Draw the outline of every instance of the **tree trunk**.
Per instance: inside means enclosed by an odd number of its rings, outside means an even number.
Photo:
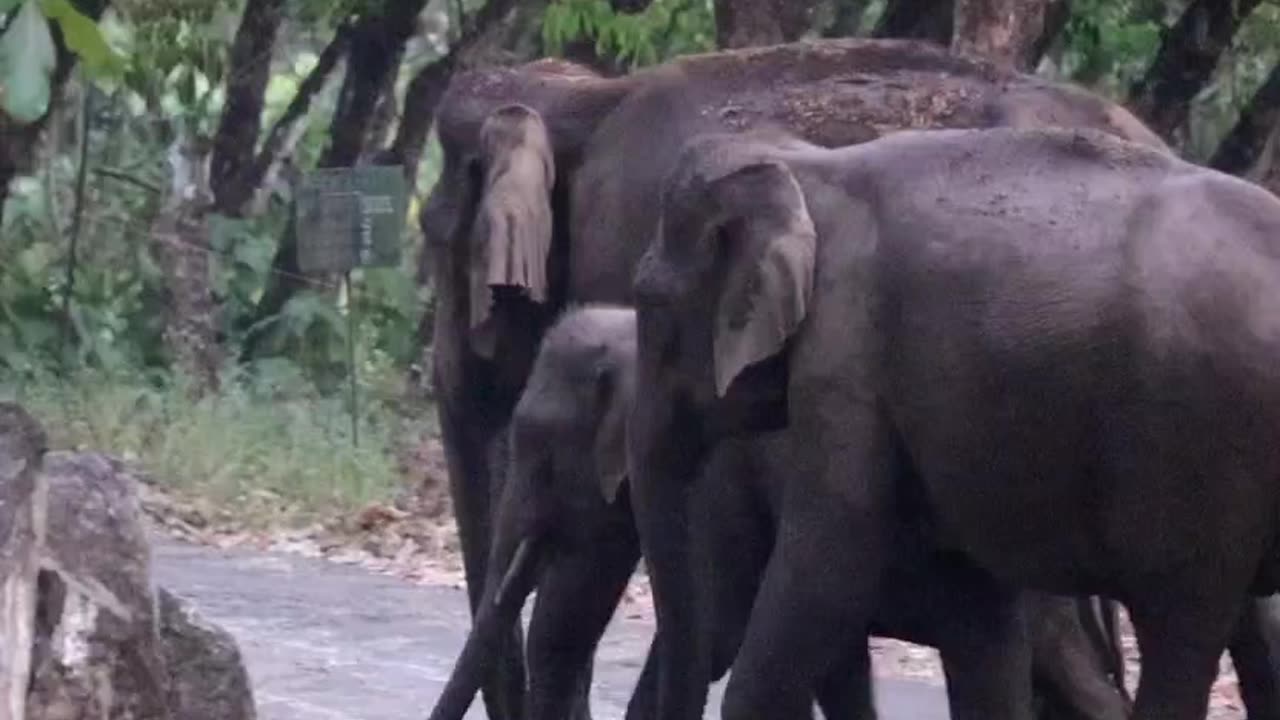
[[[887,0],[886,6],[872,34],[879,38],[895,38],[918,39],[949,46],[951,42],[953,22],[953,0]]]
[[[351,28],[347,23],[337,29],[333,38],[320,54],[315,65],[304,79],[282,115],[272,127],[251,165],[245,169],[246,177],[242,184],[259,192],[272,174],[276,164],[288,156],[300,132],[299,121],[308,113],[312,100],[322,90],[340,59],[345,56]]]
[[[858,35],[870,0],[834,0],[834,16],[832,22],[822,33],[825,38],[832,38],[853,37]]]
[[[170,150],[171,184],[170,194],[153,223],[151,234],[152,254],[164,277],[165,311],[163,339],[174,362],[191,384],[189,388],[192,397],[218,390],[221,354],[217,340],[218,327],[217,310],[210,287],[208,230],[207,213],[212,204],[208,182],[209,142],[201,137],[181,137]]]
[[[1026,66],[1029,70],[1034,71],[1052,46],[1055,40],[1065,28],[1071,17],[1071,0],[1050,0],[1045,8],[1041,32],[1029,48],[1029,55],[1024,58]]]
[[[1175,135],[1185,125],[1193,99],[1209,81],[1221,56],[1242,22],[1259,4],[1261,0],[1193,0],[1174,26],[1165,32],[1157,55],[1143,78],[1131,88],[1131,107],[1140,118],[1166,140],[1175,141]]]
[[[416,178],[418,165],[432,125],[436,109],[455,71],[462,64],[462,58],[491,29],[506,19],[517,4],[517,0],[490,0],[464,22],[461,33],[445,55],[421,68],[408,85],[403,102],[404,110],[395,138],[379,159],[380,164],[402,164],[411,182]]]
[[[1259,181],[1265,182],[1266,177],[1276,179],[1274,149],[1276,137],[1280,130],[1280,64],[1277,64],[1242,112],[1237,123],[1217,148],[1209,163],[1210,167],[1231,174],[1243,176],[1258,168],[1263,170]],[[1273,183],[1265,185],[1272,191],[1280,194],[1280,187]]]
[[[1030,72],[1034,51],[1044,30],[1047,4],[1047,0],[955,0],[954,11],[952,47],[954,51],[983,56],[999,64]]]
[[[799,38],[809,27],[809,18],[812,2],[808,0],[714,0],[717,46],[723,49],[768,45],[793,41]]]
[[[253,195],[254,187],[248,184],[248,170],[252,165],[260,128],[266,88],[270,75],[270,61],[283,15],[284,0],[249,0],[246,4],[230,53],[225,90],[226,100],[214,140],[210,168],[210,186],[213,193],[216,213],[239,217],[245,204]]]
[[[389,4],[384,13],[361,16],[350,31],[346,72],[329,130],[329,142],[317,164],[320,168],[353,167],[363,152],[381,94],[389,87],[388,75],[394,75],[405,44],[417,25],[417,18],[427,0],[400,0]],[[252,327],[279,313],[302,288],[317,283],[329,285],[324,279],[309,277],[299,267],[296,228],[291,219],[282,236],[272,264],[266,287],[247,326]],[[264,337],[264,332],[249,333],[241,354],[241,361],[253,359]]]
[[[172,191],[152,225],[152,252],[165,277],[166,313],[163,337],[170,355],[189,380],[191,393],[197,397],[218,388],[222,353],[218,343],[217,305],[213,297],[208,256],[211,246],[209,212],[240,217],[256,186],[250,173],[260,126],[273,49],[283,15],[284,0],[248,0],[231,49],[226,78],[226,99],[212,146],[197,138],[179,139],[171,153]]]

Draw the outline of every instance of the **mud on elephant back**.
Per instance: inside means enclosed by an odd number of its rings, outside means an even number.
[[[695,626],[689,536],[679,520],[693,469],[719,435],[782,423],[798,442],[781,531],[725,694],[724,718],[789,717],[804,712],[807,694],[872,610],[892,540],[906,517],[931,517],[938,545],[972,557],[989,602],[968,607],[989,641],[963,684],[948,678],[954,717],[1026,718],[1031,697],[1014,589],[1023,587],[1114,596],[1129,608],[1144,664],[1133,711],[1135,720],[1202,719],[1222,652],[1249,595],[1276,592],[1275,511],[1280,496],[1280,200],[1255,185],[1095,131],[990,129],[903,133],[837,151],[719,133],[688,143],[656,207],[662,227],[636,272],[639,368],[630,432],[633,499],[663,636],[683,637]],[[698,698],[671,672],[662,717],[696,718]],[[673,642],[660,647],[664,668],[687,669],[699,648]]]
[[[543,60],[517,67],[469,71],[455,76],[438,110],[437,127],[444,158],[442,173],[423,208],[420,222],[426,239],[421,274],[431,276],[439,302],[432,321],[432,371],[473,616],[477,613],[492,548],[493,504],[502,480],[493,463],[543,333],[569,302],[631,303],[632,272],[655,227],[654,200],[682,141],[699,132],[781,128],[815,144],[831,147],[863,142],[905,128],[1070,126],[1095,128],[1163,148],[1160,140],[1122,108],[1082,89],[1016,73],[924,43],[882,40],[825,40],[684,57],[622,77],[608,79],[566,62]],[[520,629],[515,624],[502,635],[501,660],[486,685],[485,701],[492,718],[518,718],[525,684]]]

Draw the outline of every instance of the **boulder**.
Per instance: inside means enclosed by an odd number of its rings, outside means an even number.
[[[45,454],[47,439],[41,426],[19,406],[11,403],[0,403],[0,718],[23,718],[25,712],[27,679],[30,671],[39,553],[39,533],[43,526],[44,500],[37,481],[41,458]]]
[[[229,633],[206,619],[189,602],[161,587],[158,592],[161,644],[169,675],[169,706],[180,709],[181,720],[254,720],[256,713],[250,681],[238,645]]]
[[[252,720],[256,715],[249,681],[235,639],[197,614],[186,602],[152,584],[150,553],[134,476],[116,459],[97,453],[45,452],[44,435],[38,424],[17,406],[0,404],[0,620],[0,690],[4,704],[0,717],[35,720]]]
[[[47,525],[45,529],[35,627],[32,676],[26,720],[70,720],[106,718],[125,720],[177,720],[168,703],[167,678],[160,641],[156,604],[150,577],[150,551],[142,521],[133,478],[104,456],[91,453],[52,452],[45,456],[43,474],[47,495]]]

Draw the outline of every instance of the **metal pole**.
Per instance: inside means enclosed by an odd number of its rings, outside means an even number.
[[[350,411],[353,446],[358,447],[359,443],[358,424],[358,413],[357,374],[355,344],[355,336],[357,324],[355,314],[355,302],[351,280],[351,273],[348,269],[343,274],[347,297],[347,308],[348,332],[347,343],[350,388],[349,393]]]

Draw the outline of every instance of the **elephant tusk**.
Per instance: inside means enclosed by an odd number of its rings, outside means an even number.
[[[525,566],[529,564],[532,558],[534,547],[534,542],[532,538],[525,538],[520,542],[495,595],[493,601],[494,605],[500,605],[510,592],[512,587],[520,576],[525,572]]]

